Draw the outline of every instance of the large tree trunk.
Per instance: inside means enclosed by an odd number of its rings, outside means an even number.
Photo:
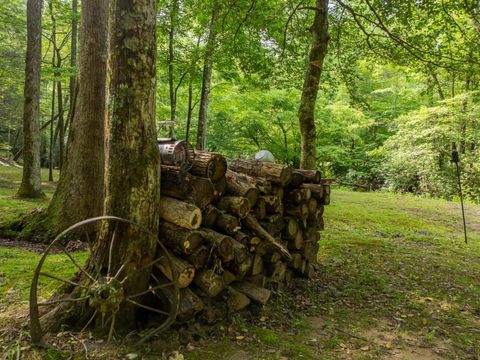
[[[314,113],[320,78],[327,49],[329,39],[328,30],[328,0],[316,0],[316,4],[314,20],[313,24],[310,30],[312,34],[312,43],[309,54],[308,61],[298,115],[299,119],[301,134],[301,168],[306,169],[314,169],[316,166],[316,133]]]
[[[22,181],[18,191],[18,196],[28,198],[39,198],[44,197],[41,187],[40,168],[40,111],[39,107],[40,89],[41,55],[41,18],[42,2],[37,0],[27,0],[27,46],[25,75],[23,129],[24,134],[24,138],[23,161],[24,159]]]
[[[200,104],[199,113],[196,148],[203,151],[206,147],[206,142],[207,122],[208,108],[211,85],[212,62],[217,32],[216,26],[219,10],[219,4],[215,1],[213,5],[209,31],[206,47],[204,62]]]
[[[81,55],[78,78],[77,94],[74,98],[72,121],[70,128],[64,167],[62,171],[58,186],[48,210],[47,216],[51,219],[51,224],[55,227],[54,234],[79,221],[102,214],[104,197],[104,142],[106,107],[107,38],[108,0],[83,0],[82,5],[82,14],[80,46]]]
[[[106,213],[131,220],[157,234],[159,225],[160,179],[160,156],[156,139],[155,118],[155,89],[156,77],[155,0],[139,0],[135,1],[111,0],[111,22],[109,38],[111,67],[110,103],[108,116],[109,140],[107,162],[107,172]],[[126,274],[152,262],[156,249],[156,239],[147,236],[137,228],[131,226],[128,231],[118,235],[113,256],[116,263],[112,264],[114,274],[127,254],[132,256],[125,269]],[[137,276],[131,276],[124,285],[125,293],[137,293],[147,289],[150,279],[151,268],[136,272]],[[124,304],[119,311],[119,327],[132,327],[135,312],[135,307]],[[97,257],[108,251],[108,245],[99,240]]]

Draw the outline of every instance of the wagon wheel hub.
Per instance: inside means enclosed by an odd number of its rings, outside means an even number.
[[[119,280],[112,278],[102,277],[90,287],[89,294],[89,306],[103,314],[110,313],[117,313],[121,303],[125,300],[125,296],[122,284]]]

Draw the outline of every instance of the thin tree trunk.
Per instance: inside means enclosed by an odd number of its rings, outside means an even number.
[[[107,173],[106,213],[129,219],[147,228],[154,234],[158,234],[160,191],[160,163],[155,126],[155,85],[156,77],[155,0],[138,0],[134,2],[122,0],[111,0],[111,31],[109,35],[111,68],[110,101],[108,123],[110,136],[108,148]],[[132,258],[125,269],[126,273],[151,262],[155,254],[156,240],[131,227],[117,237],[113,257],[117,262],[112,265],[114,270],[120,266],[122,258],[129,254]],[[124,284],[125,293],[137,293],[148,288],[151,269],[146,269],[130,279]],[[132,326],[136,308],[122,303],[118,316],[120,328]],[[108,245],[100,240],[99,247],[100,254],[108,250]],[[131,19],[136,19],[132,26]]]
[[[73,70],[77,65],[77,50],[78,28],[78,0],[72,0],[72,28],[71,37],[70,60],[70,66]],[[75,75],[71,75],[69,81],[69,92],[70,104],[67,119],[65,123],[65,132],[67,132],[68,128],[73,112],[74,101],[75,91]]]
[[[193,110],[192,104],[193,100],[193,83],[192,76],[191,72],[189,76],[188,95],[188,106],[187,119],[186,128],[185,141],[187,142],[189,141],[190,133],[191,122]]]
[[[435,84],[437,87],[438,93],[441,100],[444,100],[445,98],[445,96],[443,90],[436,74],[434,72],[432,75],[432,79],[433,79]]]
[[[108,24],[108,0],[83,0],[81,4],[82,14],[80,45],[80,51],[81,55],[79,64],[78,83],[73,99],[72,121],[70,126],[64,165],[57,189],[48,210],[50,221],[56,233],[79,221],[103,214],[104,190],[104,174],[105,154],[104,143],[107,89],[106,85],[108,44],[107,38]]]
[[[56,87],[56,83],[54,80],[52,86],[51,107],[51,112],[50,129],[49,150],[49,181],[53,181],[53,166],[54,168],[53,159],[54,137],[54,121],[55,115]]]
[[[54,131],[54,127],[55,107],[56,97],[57,83],[56,79],[60,77],[59,73],[55,70],[54,75],[55,79],[54,79],[52,87],[51,114],[50,132],[49,155],[49,181],[53,181],[54,156],[55,140]],[[53,49],[52,54],[51,65],[53,69],[57,68],[57,56],[59,55],[59,51],[57,51],[56,33],[56,19],[54,15],[53,6],[53,2],[50,0],[48,3],[52,25],[51,41]]]
[[[169,89],[170,101],[170,120],[173,121],[175,120],[176,108],[176,98],[174,82],[174,48],[175,34],[177,22],[178,12],[178,0],[172,0],[170,12],[170,18],[169,41],[168,66]]]
[[[211,85],[212,62],[217,32],[216,26],[219,10],[219,6],[216,1],[213,6],[205,54],[203,72],[201,95],[197,133],[197,139],[196,148],[203,151],[206,147],[207,120],[209,99]]]
[[[40,162],[40,111],[39,107],[40,89],[41,55],[41,20],[42,2],[37,0],[27,0],[27,47],[25,73],[24,100],[23,129],[24,134],[23,169],[22,181],[17,194],[19,197],[32,198],[40,198],[45,196],[41,189]]]
[[[468,99],[467,97],[470,90],[471,80],[470,74],[468,74],[466,79],[465,82],[465,87],[464,91],[465,95],[465,98],[462,103],[462,116],[460,124],[460,140],[459,153],[464,155],[465,154],[466,146],[466,142],[467,124],[466,115],[468,104]]]
[[[57,99],[58,117],[59,139],[59,148],[58,163],[60,171],[61,171],[63,167],[64,147],[64,140],[65,136],[64,129],[64,114],[62,94],[62,85],[61,81],[57,81]]]
[[[197,60],[198,60],[197,56],[192,56],[188,76],[189,74],[188,97],[188,108],[187,117],[186,132],[185,139],[188,143],[190,136],[191,122],[194,108],[193,99],[193,82],[195,71],[195,65]],[[198,36],[197,40],[196,49],[197,54],[200,43],[201,36]]]
[[[315,108],[321,74],[323,66],[323,62],[327,52],[329,38],[328,31],[328,0],[316,0],[316,6],[314,20],[313,24],[310,30],[312,34],[312,42],[308,59],[307,69],[306,69],[303,88],[298,115],[299,119],[301,134],[301,168],[306,169],[316,169],[316,145]]]

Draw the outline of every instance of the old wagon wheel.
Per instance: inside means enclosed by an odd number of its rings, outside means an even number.
[[[159,240],[157,236],[145,228],[131,221],[113,216],[102,216],[85,220],[70,227],[57,236],[44,252],[35,270],[30,289],[30,332],[32,341],[36,344],[41,344],[44,332],[41,325],[40,316],[45,314],[55,306],[72,302],[81,302],[91,311],[92,315],[86,323],[84,329],[94,323],[108,331],[108,340],[112,340],[115,324],[116,314],[121,304],[126,302],[132,305],[159,315],[160,319],[155,328],[147,332],[147,338],[168,328],[175,320],[179,302],[179,290],[176,281],[164,282],[160,284],[152,282],[148,289],[139,293],[129,294],[125,291],[123,285],[128,278],[134,278],[136,272],[142,271],[156,264],[159,260],[166,261],[174,272],[170,254]],[[117,271],[113,274],[112,257],[117,231],[121,226],[121,231],[127,231],[129,226],[135,227],[147,236],[154,238],[157,244],[157,252],[153,261],[125,275],[124,269],[131,259],[131,255],[125,254]],[[108,247],[108,259],[104,259],[101,267],[96,257],[92,256],[95,243],[91,239],[91,233],[100,233],[100,229],[109,229],[105,233],[109,234],[108,238],[102,240]],[[143,304],[142,299],[146,296],[160,297],[163,308],[159,308]],[[55,293],[51,283],[80,290],[65,296],[65,291]],[[55,274],[47,270],[49,262],[51,266],[56,265]],[[168,290],[170,296],[166,299],[161,289]],[[65,268],[70,268],[66,275],[62,275]],[[79,277],[89,281],[78,281]],[[173,279],[177,278],[177,274],[172,274]]]

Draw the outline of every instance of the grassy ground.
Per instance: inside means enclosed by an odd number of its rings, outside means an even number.
[[[395,359],[479,359],[480,352],[480,207],[471,205],[466,208],[470,243],[464,244],[458,203],[381,193],[358,193],[334,189],[331,203],[325,214],[326,229],[323,233],[319,257],[321,267],[315,280],[299,280],[291,290],[276,290],[272,301],[265,307],[252,307],[245,314],[234,314],[220,324],[199,328],[182,329],[141,348],[118,344],[108,345],[89,339],[79,339],[73,334],[63,333],[60,350],[38,351],[28,346],[28,334],[22,326],[26,324],[26,297],[29,283],[38,255],[24,250],[0,247],[0,352],[15,359],[17,354],[27,359],[66,359],[75,351],[73,358],[84,358],[86,346],[90,358],[116,359],[135,354],[148,359],[157,359],[163,351],[178,349],[188,359]],[[0,191],[0,214],[10,213],[13,206],[17,212],[38,206],[38,204],[13,199],[14,188],[2,187]],[[52,261],[52,270],[65,271],[59,263]],[[6,177],[0,168],[0,179]]]
[[[42,184],[42,188],[46,195],[46,199],[42,200],[25,200],[17,198],[15,196],[21,182],[21,169],[13,166],[4,166],[0,165],[0,226],[5,223],[10,221],[19,215],[38,207],[44,207],[46,206],[54,191],[55,187],[55,183],[46,181],[48,178],[48,170],[43,168],[41,172]],[[58,180],[58,171],[54,171],[54,180]]]

